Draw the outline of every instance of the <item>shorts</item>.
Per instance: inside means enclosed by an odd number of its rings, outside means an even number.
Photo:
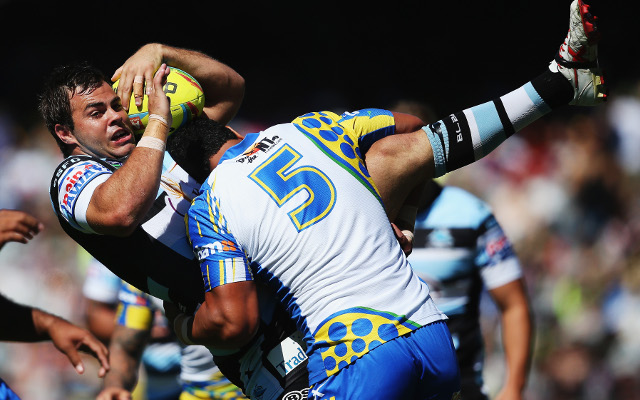
[[[308,398],[315,400],[337,400],[374,398],[389,400],[396,399],[400,400],[415,399],[448,400],[459,398],[460,378],[455,350],[445,321],[438,321],[415,330],[375,348],[336,374],[313,386],[309,391]]]

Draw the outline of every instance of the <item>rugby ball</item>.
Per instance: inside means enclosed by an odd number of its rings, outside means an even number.
[[[204,93],[199,83],[189,74],[175,67],[170,67],[170,73],[167,78],[167,82],[162,89],[170,100],[170,107],[172,118],[172,124],[169,133],[170,134],[178,128],[202,113],[204,105]],[[132,93],[128,114],[134,129],[134,135],[141,136],[148,122],[148,95],[144,95],[141,107],[136,106],[134,97]],[[117,91],[119,80],[113,83],[112,88]]]

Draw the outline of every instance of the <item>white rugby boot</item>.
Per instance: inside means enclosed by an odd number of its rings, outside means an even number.
[[[607,100],[607,90],[604,84],[604,78],[598,64],[597,45],[600,34],[596,25],[597,17],[591,14],[589,5],[583,0],[573,0],[570,7],[570,24],[569,31],[554,60],[550,63],[549,68],[552,72],[559,72],[570,82],[574,90],[574,98],[569,104],[573,105],[590,106],[599,104]]]

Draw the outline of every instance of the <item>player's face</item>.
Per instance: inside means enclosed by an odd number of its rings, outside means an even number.
[[[119,158],[129,155],[135,147],[135,142],[132,127],[126,112],[122,107],[120,99],[108,83],[104,83],[91,93],[75,94],[70,100],[74,125],[73,138],[78,146],[78,150],[84,153],[100,157]]]

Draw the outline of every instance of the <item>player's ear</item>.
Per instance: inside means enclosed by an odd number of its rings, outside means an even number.
[[[244,139],[244,137],[236,131],[230,127],[229,126],[225,126],[236,136],[237,139],[242,139],[240,140]]]
[[[77,143],[76,139],[71,130],[68,126],[60,124],[56,124],[54,129],[57,136],[63,143],[68,144],[75,144]]]

